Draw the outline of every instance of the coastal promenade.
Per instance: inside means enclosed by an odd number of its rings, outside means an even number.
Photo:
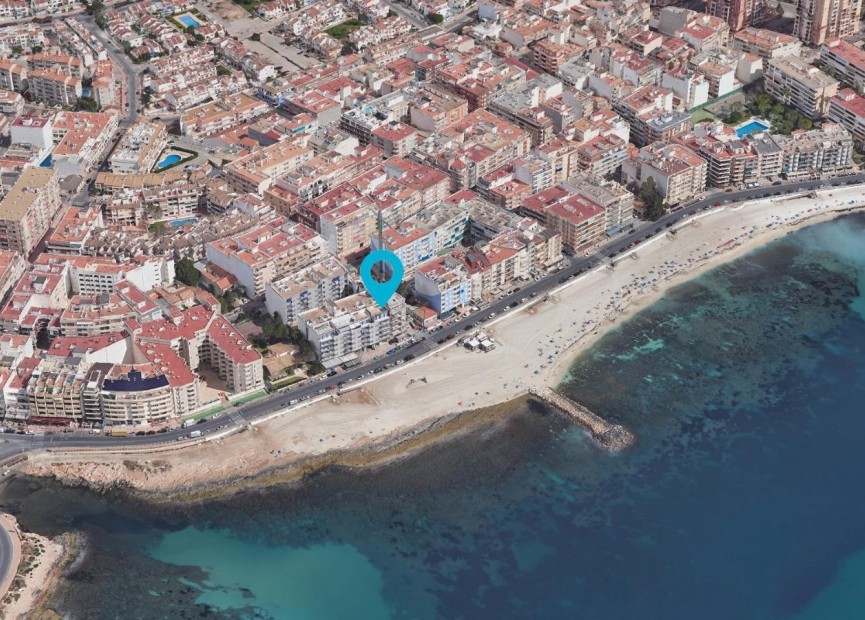
[[[815,182],[760,188],[743,193],[760,200],[741,202],[736,192],[714,195],[612,241],[594,256],[574,258],[569,267],[540,281],[527,284],[520,292],[417,342],[413,346],[350,371],[255,401],[196,427],[213,440],[193,446],[194,441],[176,442],[183,430],[152,436],[115,438],[79,433],[0,437],[0,459],[28,454],[22,470],[43,475],[56,470],[53,463],[74,463],[70,475],[80,471],[81,479],[133,479],[144,488],[170,488],[201,479],[222,479],[313,456],[350,449],[388,445],[394,434],[409,432],[445,415],[493,405],[525,395],[529,387],[555,386],[565,374],[570,359],[601,336],[611,324],[660,295],[668,287],[693,276],[696,271],[781,235],[802,221],[838,215],[863,203],[862,187],[844,187],[849,183],[865,183],[865,174]],[[158,458],[170,460],[171,466],[149,476],[123,468],[123,454],[152,448],[163,449]],[[471,353],[453,346],[457,336],[482,326],[499,344],[491,353]],[[786,192],[814,189],[833,183],[842,187],[822,190],[816,200],[808,196],[784,198]],[[324,390],[339,383],[347,387],[363,382],[363,388],[340,396]],[[229,438],[217,438],[216,426],[226,426],[219,434],[250,429]],[[699,225],[680,227],[700,214]],[[496,313],[494,320],[483,321],[487,313]],[[724,208],[724,199],[738,203]],[[395,368],[410,355],[416,358]],[[276,415],[265,424],[251,426]]]
[[[21,557],[21,544],[15,520],[10,515],[0,514],[0,602],[5,597],[16,575]]]
[[[588,430],[596,441],[602,446],[610,451],[617,452],[632,446],[636,439],[635,435],[624,426],[608,422],[588,409],[563,395],[548,388],[539,388],[531,387],[527,392],[532,395],[563,411]]]

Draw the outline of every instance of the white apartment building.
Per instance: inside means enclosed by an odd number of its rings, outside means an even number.
[[[300,314],[322,307],[327,300],[334,300],[343,297],[349,282],[349,271],[346,264],[334,257],[327,257],[322,261],[279,279],[265,284],[265,303],[269,313],[279,315],[286,324],[296,323]]]
[[[337,366],[344,360],[352,359],[366,349],[374,347],[404,334],[407,328],[407,313],[404,299],[398,295],[394,295],[385,308],[381,308],[366,292],[345,297],[339,300],[327,300],[323,307],[300,314],[298,321],[300,330],[309,341],[322,363],[327,367]]]
[[[151,171],[167,142],[165,125],[157,122],[138,121],[125,132],[123,137],[109,158],[109,165],[112,172],[117,173],[147,173]]]
[[[77,77],[52,70],[34,70],[29,72],[28,81],[28,91],[34,100],[51,105],[59,105],[69,107],[73,106],[82,95],[82,81]]]
[[[808,64],[797,56],[788,56],[769,60],[764,71],[764,87],[767,92],[786,105],[792,105],[808,118],[815,120],[825,117],[829,109],[829,102],[838,92],[839,82],[817,68]]]

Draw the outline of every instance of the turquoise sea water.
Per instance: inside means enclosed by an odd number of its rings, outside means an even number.
[[[500,422],[375,471],[354,473],[332,468],[296,487],[253,492],[207,505],[158,508],[27,479],[10,481],[0,496],[0,507],[18,514],[23,526],[49,534],[74,529],[88,535],[88,554],[53,597],[55,607],[72,618],[265,618],[292,619],[476,618],[848,620],[865,618],[865,495],[861,475],[865,420],[865,218],[857,216],[808,228],[670,291],[662,300],[617,328],[574,364],[562,389],[600,414],[628,425],[638,436],[637,446],[621,456],[606,455],[560,415],[532,402]]]

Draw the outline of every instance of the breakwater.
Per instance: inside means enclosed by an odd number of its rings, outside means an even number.
[[[565,396],[547,388],[530,388],[529,393],[562,411],[567,414],[588,430],[594,439],[605,448],[616,453],[629,447],[635,442],[636,438],[632,432],[622,425],[610,423],[588,409]]]

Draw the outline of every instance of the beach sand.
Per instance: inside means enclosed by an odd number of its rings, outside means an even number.
[[[540,298],[499,317],[484,331],[495,339],[497,347],[489,353],[471,352],[454,344],[430,355],[376,376],[350,392],[298,405],[244,432],[180,450],[172,445],[160,453],[114,454],[102,451],[31,454],[17,469],[33,475],[52,475],[71,484],[85,484],[102,488],[121,485],[148,493],[167,493],[254,475],[277,467],[320,460],[323,455],[361,451],[371,453],[387,447],[456,412],[488,407],[524,395],[528,387],[557,386],[574,359],[613,325],[655,301],[666,290],[722,262],[726,262],[800,226],[832,217],[865,206],[861,186],[819,192],[818,198],[777,197],[701,212],[673,234],[663,234],[614,259],[615,267],[602,266],[559,287],[545,301]]]

